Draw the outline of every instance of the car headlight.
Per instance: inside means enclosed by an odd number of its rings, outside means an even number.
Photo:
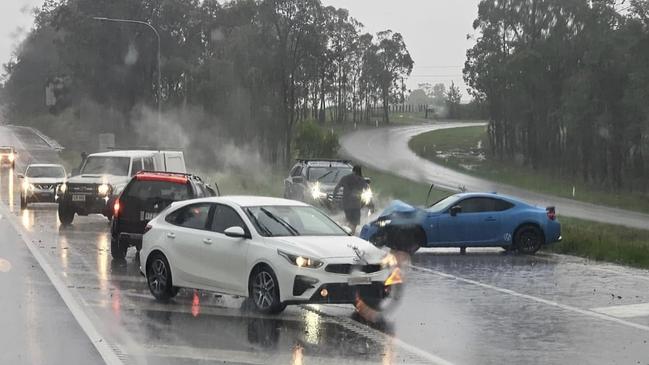
[[[388,217],[382,217],[373,223],[377,226],[382,228],[388,226],[393,221]]]
[[[398,261],[396,257],[396,256],[391,253],[388,253],[382,258],[381,263],[381,267],[384,268],[389,268],[394,267],[398,265]]]
[[[22,185],[24,191],[30,190],[33,191],[35,190],[35,186],[27,181],[24,181]]]
[[[373,197],[373,193],[371,189],[372,188],[366,188],[361,194],[361,201],[366,205],[370,204],[372,201]]]
[[[319,181],[318,183],[317,181],[312,187],[311,190],[311,192],[313,199],[318,200],[326,197],[327,195],[326,193],[322,192]]]
[[[98,191],[99,195],[104,195],[102,196],[108,195],[108,194],[110,191],[110,185],[106,184],[102,184],[98,186]]]
[[[67,190],[67,184],[65,183],[61,183],[63,184],[59,185],[59,190],[61,193],[65,193]]]
[[[303,256],[290,254],[282,251],[278,250],[278,254],[288,260],[292,264],[299,267],[309,268],[313,268],[313,269],[321,267],[323,264],[323,262],[315,259]]]

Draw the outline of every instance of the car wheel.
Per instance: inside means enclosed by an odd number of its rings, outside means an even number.
[[[281,312],[285,309],[286,305],[280,302],[279,293],[279,283],[273,271],[269,268],[265,266],[260,266],[250,275],[249,288],[249,296],[256,311],[265,314],[276,314]]]
[[[158,253],[153,255],[148,261],[146,270],[147,274],[147,282],[151,293],[157,300],[164,301],[168,300],[173,297],[178,293],[178,289],[173,287],[172,282],[172,277],[170,267],[168,262],[164,255]]]
[[[58,207],[58,214],[60,222],[64,225],[70,225],[73,221],[75,213],[71,208],[64,203],[60,203]]]
[[[127,249],[127,247],[121,247],[117,238],[112,236],[111,241],[111,254],[113,259],[116,260],[124,260],[126,255]]]
[[[543,241],[543,236],[541,232],[537,227],[530,225],[525,225],[517,230],[514,236],[514,242],[515,246],[519,253],[526,254],[534,254],[541,248]]]

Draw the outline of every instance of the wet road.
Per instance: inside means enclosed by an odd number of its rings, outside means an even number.
[[[649,272],[590,262],[566,256],[546,255],[531,257],[507,255],[498,250],[471,250],[463,257],[451,250],[423,250],[416,254],[406,275],[407,284],[400,305],[389,316],[388,324],[379,328],[357,321],[352,306],[291,306],[280,316],[263,316],[240,310],[242,298],[221,297],[212,293],[184,290],[169,304],[156,303],[151,297],[134,259],[135,251],[129,251],[126,263],[115,263],[109,258],[109,222],[100,216],[78,217],[70,228],[59,227],[55,205],[35,205],[21,212],[18,206],[17,182],[9,169],[0,170],[0,231],[5,239],[0,248],[0,257],[16,267],[34,271],[31,284],[16,277],[30,277],[13,268],[4,273],[0,260],[0,285],[2,302],[0,346],[15,361],[1,363],[35,363],[58,364],[68,363],[64,353],[80,356],[73,363],[101,363],[101,357],[109,364],[267,364],[400,364],[404,363],[473,364],[531,363],[542,364],[649,364]],[[42,349],[41,361],[21,360],[18,349]],[[33,310],[48,320],[33,326]],[[31,144],[25,143],[20,158],[29,158]],[[0,144],[12,132],[0,127]],[[38,145],[34,155],[52,157]],[[58,358],[50,349],[63,348]],[[24,338],[22,345],[11,342],[15,338]],[[49,284],[44,274],[53,276]],[[48,330],[48,323],[59,326]],[[32,292],[31,296],[16,293]]]
[[[471,176],[445,167],[420,157],[410,150],[408,143],[412,137],[430,131],[448,128],[483,125],[485,123],[472,123],[443,122],[424,125],[360,130],[346,135],[341,138],[341,149],[342,153],[378,170],[395,173],[403,177],[428,184],[433,183],[439,187],[455,190],[462,186],[466,187],[469,191],[493,191],[518,197],[535,204],[542,206],[556,206],[557,212],[561,215],[638,228],[649,228],[649,214],[646,214],[591,204],[529,191],[504,184],[497,183]]]

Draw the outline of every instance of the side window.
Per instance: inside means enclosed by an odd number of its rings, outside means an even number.
[[[142,171],[142,158],[132,158],[131,161],[131,176],[133,176],[139,172]]]
[[[184,207],[172,213],[166,217],[167,222],[176,225],[187,228],[206,230],[211,205],[206,203],[195,204]]]
[[[146,171],[155,171],[155,169],[154,162],[152,157],[147,157],[143,159],[143,170]]]
[[[225,205],[217,204],[215,207],[214,214],[212,220],[211,229],[213,232],[222,233],[228,228],[233,227],[241,227],[247,232],[247,228],[245,224],[239,215],[234,209],[230,207]]]
[[[501,211],[505,211],[510,209],[514,207],[514,204],[511,203],[504,200],[498,199],[496,199],[495,202],[495,210],[500,212]]]
[[[291,177],[297,177],[301,175],[302,171],[302,167],[299,165],[293,169],[291,173]]]
[[[495,211],[495,199],[487,198],[469,198],[460,202],[459,204],[462,208],[462,213],[475,213]]]

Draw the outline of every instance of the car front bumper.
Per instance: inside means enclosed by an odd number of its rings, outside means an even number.
[[[44,190],[38,189],[30,190],[23,191],[23,196],[26,201],[31,202],[40,202],[47,203],[56,202],[57,198],[56,194],[54,189]]]
[[[293,267],[280,273],[276,271],[280,285],[280,297],[282,302],[291,303],[354,304],[358,295],[382,298],[385,289],[384,284],[390,273],[390,269],[385,268],[372,273],[357,272],[349,274],[340,274],[324,271],[327,264],[318,269],[312,269]],[[334,264],[346,264],[349,262],[337,262]]]
[[[112,203],[115,198],[107,196],[102,196],[90,194],[72,194],[66,193],[58,198],[60,204],[65,204],[74,210],[78,214],[82,215],[95,214],[102,214],[108,216],[110,216],[112,212]],[[83,198],[79,198],[79,196],[83,196]]]

